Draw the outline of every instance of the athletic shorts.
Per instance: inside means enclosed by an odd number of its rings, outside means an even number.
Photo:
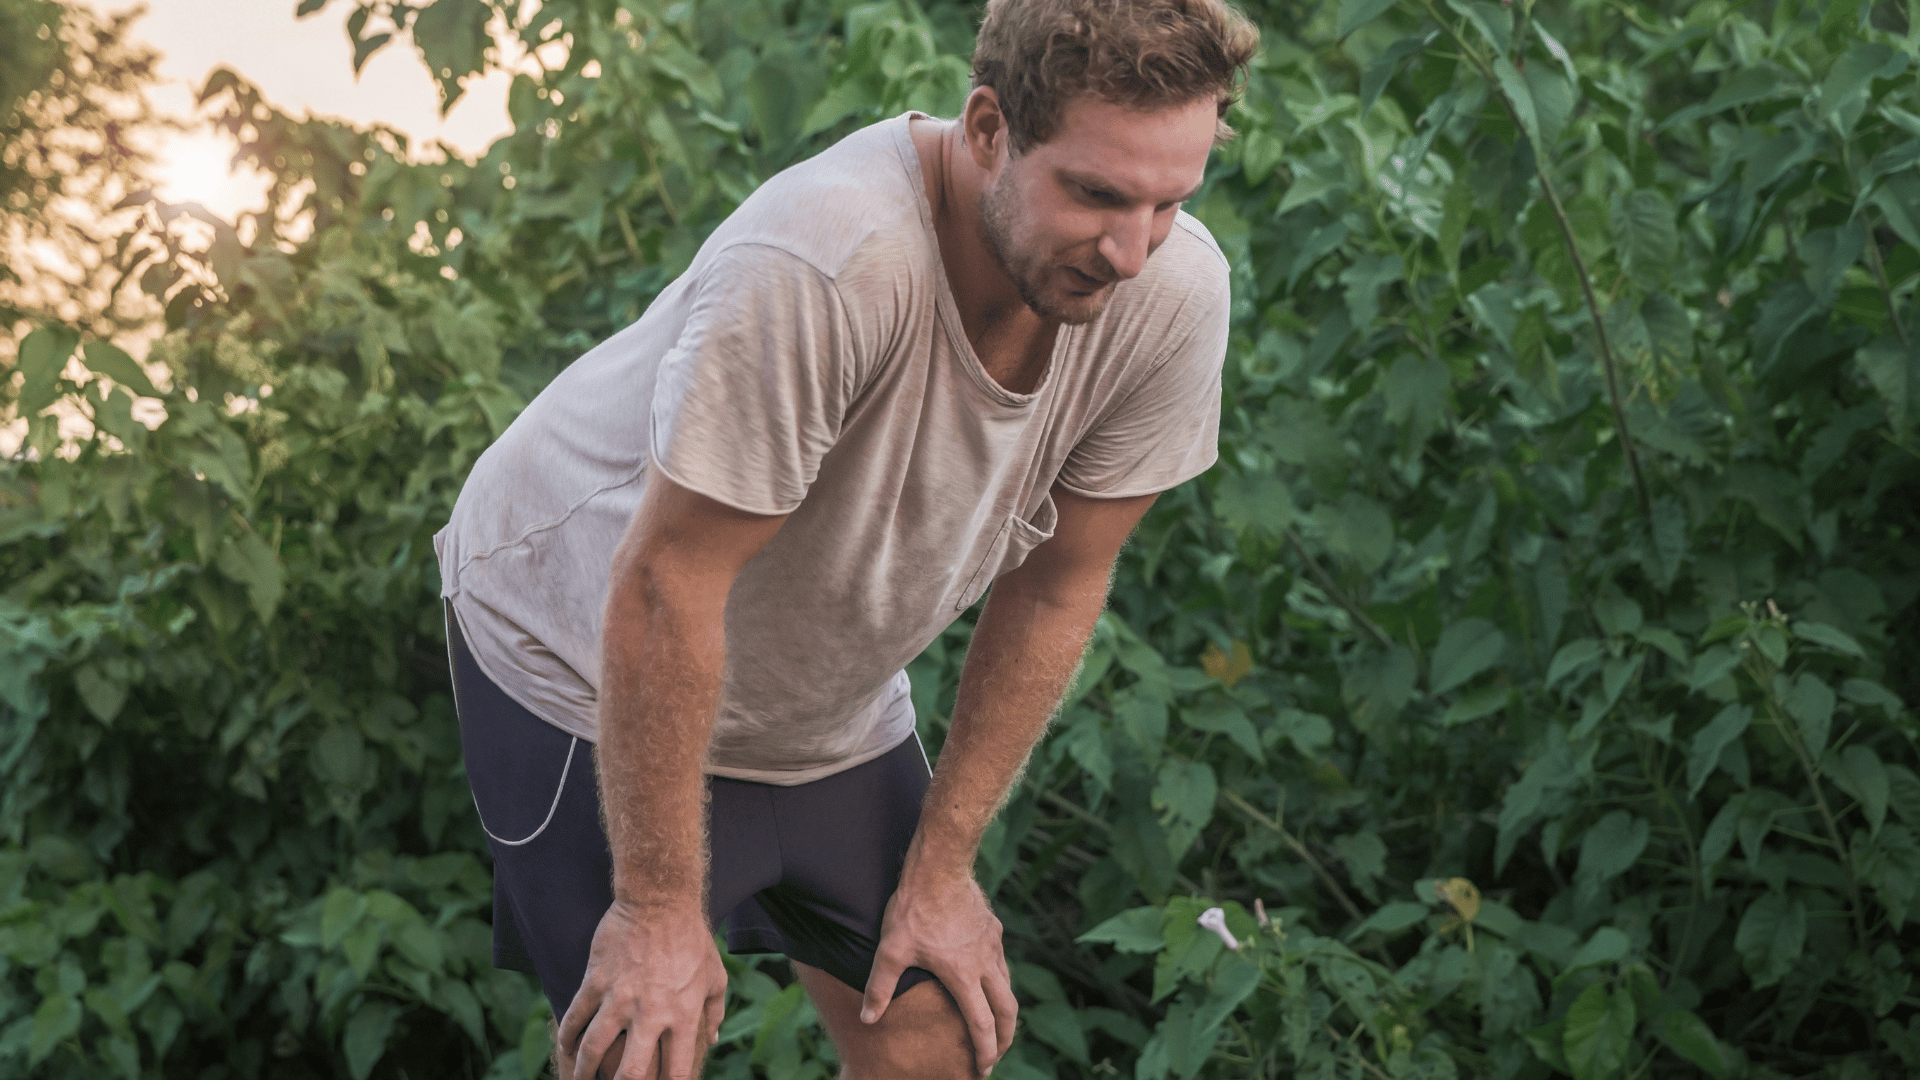
[[[708,916],[734,954],[776,952],[816,967],[864,993],[878,944],[885,905],[895,890],[929,780],[929,765],[916,736],[876,759],[809,784],[782,786],[710,777]],[[494,858],[494,965],[537,975],[557,1016],[564,1013],[582,982],[595,929],[612,900],[612,859],[600,812],[591,745],[545,722],[517,703],[480,671],[449,612],[449,648],[464,761],[477,809]],[[912,967],[900,978],[895,995],[934,976]]]

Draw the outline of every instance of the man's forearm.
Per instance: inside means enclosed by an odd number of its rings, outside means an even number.
[[[981,838],[1046,728],[1075,671],[1105,600],[1107,578],[1103,573],[1065,588],[1034,589],[1010,576],[997,585],[969,645],[952,720],[923,809],[920,825],[908,857],[907,875],[923,871],[948,874],[969,873]]]
[[[642,905],[704,903],[707,858],[704,766],[724,668],[724,617],[720,607],[686,602],[669,581],[630,560],[616,560],[613,586],[606,609],[596,762],[614,869],[615,900]]]

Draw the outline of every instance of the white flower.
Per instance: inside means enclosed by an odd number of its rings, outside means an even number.
[[[1237,951],[1240,947],[1239,941],[1227,927],[1225,912],[1221,907],[1213,907],[1206,910],[1198,916],[1197,923],[1200,927],[1214,932],[1228,949]]]

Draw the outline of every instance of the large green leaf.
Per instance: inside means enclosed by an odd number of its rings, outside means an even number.
[[[1770,891],[1750,905],[1741,919],[1735,936],[1735,945],[1755,989],[1763,989],[1779,982],[1790,972],[1803,951],[1807,930],[1807,910],[1803,901],[1779,892]]]
[[[1609,994],[1604,984],[1594,984],[1581,993],[1567,1013],[1563,1038],[1565,1058],[1575,1080],[1609,1080],[1621,1074],[1627,1062],[1637,1017],[1632,997],[1625,992]]]
[[[1430,691],[1436,695],[1450,691],[1497,663],[1506,646],[1505,634],[1487,619],[1469,618],[1449,625],[1442,633],[1430,659],[1429,674]]]

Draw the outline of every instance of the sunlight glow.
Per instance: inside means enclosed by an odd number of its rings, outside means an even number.
[[[219,217],[232,222],[240,212],[264,209],[269,178],[248,167],[235,172],[228,167],[234,151],[234,142],[222,135],[203,131],[177,134],[165,141],[159,149],[159,165],[155,172],[156,195],[163,200],[176,203],[197,202]]]

